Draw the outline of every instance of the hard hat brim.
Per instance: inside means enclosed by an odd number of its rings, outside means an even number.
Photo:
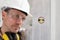
[[[16,7],[4,7],[6,6],[2,7],[2,10],[5,10],[7,8],[12,8],[18,10],[22,12],[27,16],[31,16],[32,18],[32,15],[31,14],[24,11],[23,10]]]

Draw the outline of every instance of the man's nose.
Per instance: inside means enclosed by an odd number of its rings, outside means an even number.
[[[18,19],[17,22],[18,24],[22,24],[23,20],[22,22],[22,19]]]

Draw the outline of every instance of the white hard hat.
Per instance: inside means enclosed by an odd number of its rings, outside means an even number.
[[[32,15],[28,13],[30,12],[30,7],[28,1],[28,0],[0,0],[0,11],[2,7],[8,7],[17,9],[25,12],[29,15]]]

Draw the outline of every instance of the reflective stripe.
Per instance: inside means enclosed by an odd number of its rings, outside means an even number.
[[[8,36],[5,34],[3,34],[2,38],[5,40],[9,40]]]
[[[20,40],[19,36],[20,35],[16,34],[17,38],[17,40]]]

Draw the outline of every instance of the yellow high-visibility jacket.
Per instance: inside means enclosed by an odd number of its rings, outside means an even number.
[[[5,34],[2,35],[2,37],[0,36],[0,40],[22,40],[21,37],[22,36],[21,32],[18,32],[18,33],[10,33],[10,32],[7,32]],[[1,34],[1,30],[0,30],[0,34]],[[1,28],[0,28],[1,29]]]

